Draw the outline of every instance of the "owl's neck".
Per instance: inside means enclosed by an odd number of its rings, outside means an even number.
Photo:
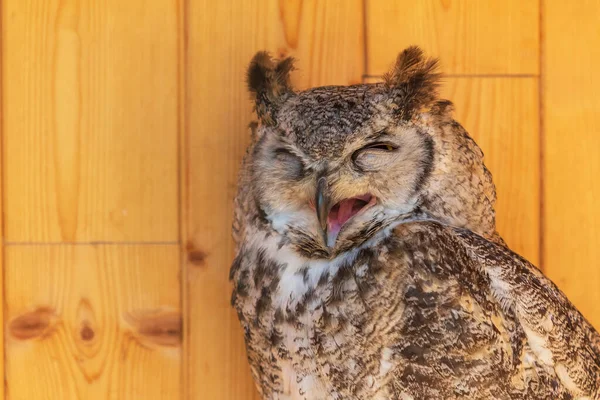
[[[289,309],[294,309],[297,303],[323,283],[323,278],[327,281],[333,279],[341,268],[353,264],[364,252],[368,253],[372,249],[377,249],[382,242],[391,235],[395,227],[409,220],[399,220],[379,232],[362,244],[338,255],[331,259],[318,259],[308,258],[299,252],[278,233],[266,225],[252,227],[245,237],[242,247],[232,267],[232,277],[233,281],[254,279],[254,282],[262,282],[261,285],[275,289],[272,300],[274,305],[281,309],[284,313]]]

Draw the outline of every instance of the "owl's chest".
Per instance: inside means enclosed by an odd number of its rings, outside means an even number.
[[[234,274],[235,287],[233,301],[245,331],[249,358],[255,376],[264,390],[271,393],[297,395],[312,399],[346,398],[352,393],[369,391],[375,393],[384,382],[384,377],[396,364],[392,351],[386,344],[395,342],[400,335],[394,327],[400,323],[404,307],[399,293],[402,289],[403,268],[388,268],[370,252],[359,252],[334,262],[312,262],[295,258],[285,253],[270,258],[267,250],[258,249],[254,252],[247,252]]]
[[[312,262],[295,258],[284,250],[272,253],[272,247],[259,246],[242,252],[233,267],[234,294],[232,300],[244,329],[251,368],[265,398],[339,399],[346,398],[402,398],[403,393],[418,398],[452,398],[451,393],[465,390],[461,382],[479,382],[490,390],[499,382],[510,381],[512,367],[520,355],[519,342],[513,322],[502,315],[499,308],[488,299],[485,279],[465,272],[467,267],[456,268],[453,259],[434,248],[421,248],[412,243],[400,244],[390,250],[384,242],[375,249],[362,250],[334,262]]]

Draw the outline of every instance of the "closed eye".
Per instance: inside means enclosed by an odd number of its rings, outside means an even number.
[[[393,152],[399,148],[395,144],[384,142],[377,142],[375,143],[369,144],[355,151],[352,156],[352,160],[355,161],[358,156],[362,153],[370,150],[374,151],[389,152]]]
[[[301,179],[304,175],[305,168],[301,159],[290,151],[284,148],[279,148],[274,150],[274,157],[276,161],[280,166],[279,172],[283,174],[286,179],[297,180]]]
[[[389,143],[376,143],[365,146],[360,150],[369,149],[374,149],[386,151],[393,151],[397,149],[398,148],[394,145]]]
[[[274,150],[274,153],[276,157],[280,157],[278,156],[285,157],[289,156],[292,157],[296,157],[288,149],[284,148],[278,148]]]
[[[381,169],[389,161],[391,156],[393,156],[398,148],[398,146],[394,144],[385,142],[377,142],[368,145],[354,152],[351,158],[356,168],[363,171],[373,171]]]

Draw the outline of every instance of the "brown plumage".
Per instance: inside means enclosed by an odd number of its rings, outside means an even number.
[[[452,116],[452,103],[437,98],[437,61],[426,59],[418,48],[405,49],[383,83],[342,87],[323,87],[295,93],[289,83],[292,60],[274,61],[265,53],[258,53],[249,67],[248,83],[255,100],[259,124],[253,127],[253,138],[241,170],[234,222],[234,237],[239,248],[230,273],[234,286],[232,301],[244,329],[249,361],[260,392],[265,399],[600,399],[600,336],[556,287],[539,270],[507,248],[495,229],[495,189],[479,148]]]

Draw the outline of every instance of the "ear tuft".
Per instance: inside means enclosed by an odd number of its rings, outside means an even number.
[[[417,111],[421,108],[431,105],[438,97],[438,89],[441,75],[438,71],[439,64],[437,59],[433,58],[426,58],[420,48],[416,46],[411,46],[398,55],[395,65],[388,73],[384,75],[384,82],[393,94],[394,102],[399,106],[398,111],[402,119],[409,119]]]
[[[251,61],[247,71],[247,80],[248,88],[256,103],[256,110],[257,114],[262,121],[269,124],[273,124],[275,115],[277,110],[282,103],[293,91],[290,82],[290,74],[294,69],[294,59],[290,57],[284,59],[280,61],[273,60],[268,52],[262,51],[256,54]]]

